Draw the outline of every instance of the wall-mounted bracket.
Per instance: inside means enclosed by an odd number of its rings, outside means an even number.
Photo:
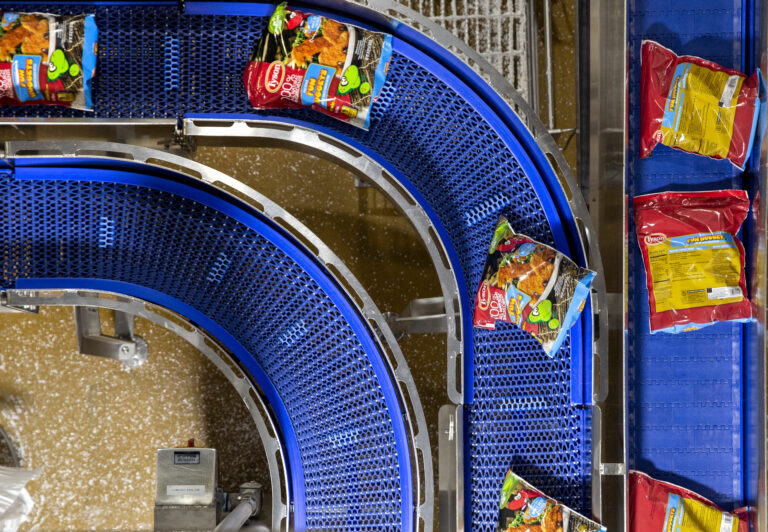
[[[141,337],[134,335],[134,315],[114,310],[114,321],[115,337],[102,334],[99,309],[95,307],[76,306],[74,309],[79,353],[119,360],[129,367],[136,367],[146,362],[148,354],[148,348],[146,343]]]

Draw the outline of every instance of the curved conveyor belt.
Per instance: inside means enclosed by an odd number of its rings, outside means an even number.
[[[577,190],[568,197],[547,155],[507,103],[471,69],[430,39],[395,20],[343,2],[304,2],[300,5],[335,18],[394,33],[394,50],[387,81],[376,104],[370,131],[364,132],[310,111],[255,113],[249,109],[240,77],[272,6],[258,3],[198,2],[188,0],[182,13],[177,4],[68,6],[24,3],[26,9],[60,12],[96,12],[100,30],[99,70],[95,88],[95,119],[118,120],[184,120],[189,130],[206,128],[205,120],[232,121],[269,120],[286,127],[306,126],[357,150],[383,166],[418,201],[438,233],[456,277],[461,318],[462,388],[448,391],[456,401],[467,405],[467,439],[464,443],[468,525],[475,529],[493,529],[496,518],[498,489],[505,470],[511,464],[538,487],[586,513],[592,513],[593,409],[587,407],[605,395],[605,357],[601,357],[599,379],[593,385],[596,327],[592,320],[603,306],[589,300],[581,320],[572,329],[570,339],[551,361],[534,340],[514,327],[500,326],[494,331],[471,330],[471,301],[481,274],[486,246],[498,213],[507,213],[518,230],[556,247],[581,264],[600,270],[598,249],[589,243],[590,225]],[[0,109],[0,116],[37,116],[49,119],[85,118],[85,114],[60,108]],[[194,297],[204,298],[181,277],[177,282]],[[327,514],[327,526],[334,527],[333,514]],[[601,340],[607,339],[603,318]]]
[[[276,418],[290,471],[290,495],[294,506],[293,525],[298,529],[353,529],[375,526],[384,529],[412,529],[414,522],[410,439],[399,395],[380,347],[361,313],[328,271],[291,236],[274,223],[235,198],[188,176],[142,163],[30,158],[15,160],[13,172],[0,172],[0,193],[3,222],[1,289],[77,289],[120,293],[166,307],[207,331],[225,346],[258,383]]]

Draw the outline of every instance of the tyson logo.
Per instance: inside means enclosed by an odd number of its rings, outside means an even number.
[[[284,80],[286,71],[285,66],[281,61],[273,61],[266,70],[266,90],[271,93],[274,93],[278,91],[282,85]]]
[[[660,244],[664,242],[667,238],[665,234],[659,233],[648,235],[644,238],[646,245],[651,246]]]
[[[491,301],[491,296],[490,287],[488,281],[483,281],[480,288],[478,292],[478,307],[484,311],[488,309],[490,305]]]

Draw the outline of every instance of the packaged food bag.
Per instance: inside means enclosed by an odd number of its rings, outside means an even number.
[[[648,157],[659,142],[670,147],[719,159],[728,159],[739,168],[743,167],[752,150],[759,113],[759,70],[748,77],[738,71],[725,68],[705,59],[693,56],[679,56],[654,41],[643,40],[641,52],[641,120],[640,157]]]
[[[751,320],[751,306],[747,296],[744,269],[744,248],[736,235],[750,208],[747,193],[741,190],[721,190],[702,192],[666,192],[635,197],[633,202],[637,237],[643,258],[649,295],[651,333],[661,331],[674,333],[697,329],[716,322],[729,320],[746,321]]]
[[[0,105],[24,105],[55,104],[85,110],[93,110],[91,88],[96,66],[98,32],[93,15],[62,16],[40,13],[21,13],[0,11]]]
[[[284,1],[276,8],[244,74],[244,83],[251,105],[257,109],[268,109],[309,107],[359,127],[367,129],[370,124],[372,104],[379,94],[384,83],[392,52],[392,36],[367,30],[323,17],[290,9]]]
[[[687,532],[749,532],[749,513],[746,507],[731,513],[722,510],[712,502],[694,492],[673,484],[656,480],[645,474],[637,471],[629,471],[629,532],[664,531]]]
[[[517,475],[510,468],[505,477],[501,492],[499,516],[497,528],[497,532],[598,532],[607,530],[603,526],[586,518],[543,494]]]
[[[506,218],[502,217],[498,223],[493,236],[481,281],[476,296],[473,322],[476,327],[494,329],[496,321],[504,321],[516,324],[540,341],[548,355],[552,358],[563,342],[569,330],[583,309],[595,273],[579,267],[557,250],[515,232]]]

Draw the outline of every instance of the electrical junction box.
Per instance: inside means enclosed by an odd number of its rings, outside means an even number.
[[[157,460],[155,512],[154,530],[212,530],[216,526],[220,513],[219,497],[217,487],[217,463],[216,450],[207,448],[171,448],[157,450]]]

